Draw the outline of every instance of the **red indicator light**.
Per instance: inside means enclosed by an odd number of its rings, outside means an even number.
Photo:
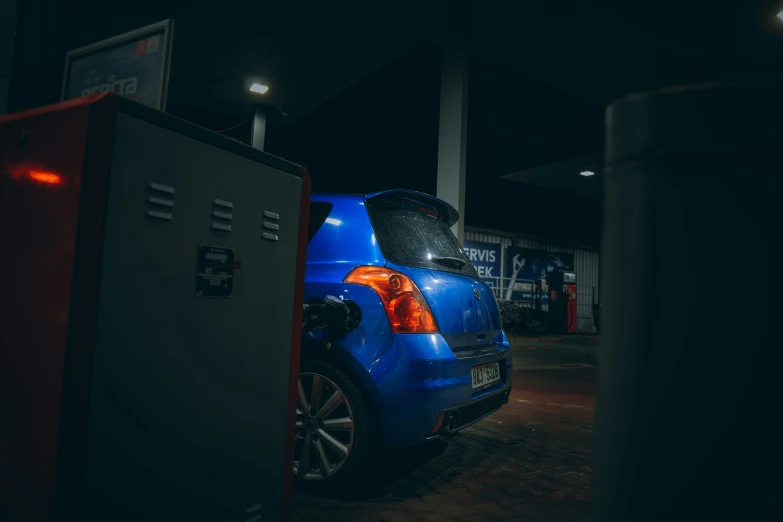
[[[44,171],[32,170],[27,173],[28,177],[32,180],[43,184],[56,185],[62,184],[63,180],[61,176],[55,173]]]
[[[7,175],[17,182],[33,182],[37,184],[52,186],[58,186],[65,185],[68,181],[68,179],[54,171],[48,169],[41,165],[33,163],[19,164],[14,165],[12,164],[4,165],[0,163],[0,175]]]
[[[418,211],[429,215],[438,218],[440,217],[438,213],[435,211],[426,207],[420,206],[417,209]]]
[[[445,413],[441,413],[438,418],[434,427],[431,432],[431,436],[437,433],[440,429],[442,427],[445,416]]]

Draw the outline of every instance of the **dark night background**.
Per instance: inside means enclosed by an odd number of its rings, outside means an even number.
[[[255,67],[268,68],[280,77],[274,91],[295,98],[306,93],[310,104],[291,125],[282,125],[279,117],[269,122],[266,150],[308,167],[317,191],[365,193],[395,187],[436,192],[440,81],[440,51],[437,30],[419,27],[428,20],[416,20],[432,2],[401,2],[411,19],[395,18],[390,6],[371,6],[345,0],[329,6],[313,2],[233,4],[233,8],[197,1],[185,8],[167,0],[137,2],[132,10],[120,12],[95,0],[23,0],[20,4],[9,108],[15,111],[58,101],[66,51],[167,18],[183,20],[176,28],[168,112],[213,130],[233,129],[223,134],[248,142],[251,106],[244,118],[236,111],[206,110],[212,92],[224,93]],[[655,10],[618,0],[597,0],[588,2],[564,2],[555,7],[491,1],[476,3],[482,23],[475,27],[478,55],[472,59],[469,95],[466,225],[530,235],[549,240],[597,246],[600,233],[602,203],[499,178],[503,175],[602,151],[604,106],[629,92],[685,83],[781,71],[783,32],[769,14],[776,12],[773,0],[732,3],[659,1]],[[320,82],[337,82],[330,74],[357,67],[379,59],[376,70],[335,95],[313,100]],[[257,37],[274,29],[276,17],[300,24],[283,30],[286,39]],[[420,31],[417,37],[383,47],[385,39],[397,37],[401,28]],[[330,61],[326,53],[366,46],[368,50]],[[390,46],[404,44],[411,48],[387,64]],[[639,35],[634,44],[613,40],[610,34]],[[325,48],[317,58],[307,59],[319,45]],[[386,58],[375,58],[374,49],[386,50]],[[341,27],[310,36],[330,24]]]
[[[355,85],[290,126],[269,125],[267,132],[265,150],[308,167],[315,192],[365,193],[394,188],[406,188],[435,194],[436,189],[439,119],[440,75],[440,47],[426,43]],[[469,98],[466,205],[466,225],[596,246],[599,240],[601,211],[599,202],[498,178],[482,99],[494,93],[469,86]],[[602,107],[594,106],[574,120],[574,131],[569,135],[566,130],[545,135],[529,153],[533,162],[544,163],[583,153],[600,152],[602,145]],[[219,116],[171,104],[169,112],[216,130],[235,128],[223,134],[245,142],[250,140],[250,122]],[[525,79],[517,79],[519,94],[545,95],[553,99],[560,95]],[[482,72],[491,66],[474,59],[469,85],[476,85]]]
[[[778,341],[779,298],[771,278],[779,215],[774,190],[759,194],[759,186],[774,187],[767,160],[779,152],[780,133],[768,132],[766,137],[749,119],[765,110],[730,107],[748,116],[740,128],[755,138],[764,155],[743,145],[740,169],[712,168],[726,151],[711,147],[675,159],[670,172],[684,173],[680,179],[667,175],[665,167],[621,169],[634,198],[607,201],[608,228],[605,260],[598,262],[597,319],[603,316],[602,339],[576,358],[596,366],[596,380],[570,381],[547,371],[520,374],[524,388],[514,383],[514,397],[539,397],[506,405],[519,422],[501,439],[493,428],[462,439],[465,455],[444,452],[452,481],[468,478],[478,489],[449,492],[447,503],[461,503],[463,496],[474,514],[498,512],[476,495],[518,497],[508,508],[530,509],[535,517],[570,516],[580,503],[623,522],[644,520],[771,520],[776,501],[779,451],[774,430],[763,427],[779,408],[774,346]],[[398,187],[436,193],[444,0],[136,0],[122,5],[101,0],[20,0],[11,79],[9,113],[59,102],[66,52],[169,18],[177,22],[167,112],[247,143],[253,107],[244,82],[250,75],[269,75],[271,109],[265,150],[308,167],[316,192],[365,193]],[[594,248],[601,242],[602,202],[501,178],[603,153],[604,107],[627,94],[683,85],[783,73],[783,24],[774,16],[783,8],[783,0],[630,0],[472,1],[465,225],[527,235],[552,243]],[[3,316],[15,327],[15,317],[27,318],[8,338],[21,347],[18,361],[32,361],[36,352],[25,349],[48,341],[35,325],[55,325],[65,350],[67,377],[88,371],[98,278],[81,258],[76,266],[90,288],[62,292],[63,310],[79,314],[34,314],[38,297],[27,292],[25,307],[7,299]],[[738,305],[725,297],[736,293],[725,281],[735,252],[754,252],[754,277],[746,292],[752,306]],[[410,473],[380,494],[420,503],[422,487],[436,492],[447,484],[437,470],[431,486]],[[513,357],[544,356],[558,343],[513,349]],[[583,403],[560,404],[590,387],[598,408]],[[558,415],[579,404],[584,423],[563,420]],[[77,249],[96,261],[99,252],[79,234]],[[557,385],[530,389],[530,377],[550,375]],[[672,277],[700,280],[699,290],[686,292]],[[541,468],[507,476],[515,462],[528,462]],[[553,185],[579,177],[581,167],[569,168]],[[544,428],[530,431],[531,414],[544,415]],[[778,105],[761,118],[774,130]],[[320,499],[310,504],[316,514],[334,507]],[[555,362],[573,375],[586,365]],[[524,489],[504,491],[501,481],[517,481]],[[688,175],[696,171],[706,182],[703,191]],[[717,106],[709,116],[718,121],[729,111]],[[87,398],[88,385],[65,398]],[[640,164],[653,165],[661,156],[641,157]],[[73,353],[85,355],[84,364],[70,364]],[[385,476],[394,466],[376,466],[373,471]],[[32,266],[18,255],[13,266]],[[638,192],[632,181],[642,179],[646,186]],[[665,194],[669,209],[653,199]],[[374,497],[372,509],[387,509]],[[724,143],[720,132],[708,142]],[[536,476],[528,487],[520,477]],[[737,195],[724,188],[736,182]]]

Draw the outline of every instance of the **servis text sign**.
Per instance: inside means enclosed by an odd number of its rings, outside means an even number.
[[[480,278],[487,284],[492,287],[496,286],[499,282],[501,265],[501,244],[472,241],[465,240],[463,244],[463,249],[471,262],[477,271]]]
[[[167,24],[157,24],[157,26],[125,35],[69,53],[66,67],[63,99],[71,99],[97,93],[110,92],[136,101],[142,104],[161,110],[165,109],[165,99],[168,70],[169,28]]]

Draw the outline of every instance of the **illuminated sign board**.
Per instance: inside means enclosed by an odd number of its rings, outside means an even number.
[[[465,240],[463,243],[463,250],[473,265],[481,279],[492,288],[499,286],[501,262],[501,252],[502,246],[499,244]]]
[[[166,20],[161,22],[78,49],[67,53],[62,95],[62,100],[73,99],[92,94],[110,91],[161,111],[165,110],[168,85],[173,29],[173,20]]]

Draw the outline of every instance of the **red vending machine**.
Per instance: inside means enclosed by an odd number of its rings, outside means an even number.
[[[563,274],[565,296],[567,296],[567,315],[568,333],[577,333],[578,319],[577,310],[577,293],[576,274],[568,272]]]
[[[106,93],[0,118],[0,416],[0,519],[7,522],[282,520],[287,517],[293,457],[294,425],[310,183],[304,168],[140,105]]]
[[[546,280],[548,288],[548,332],[554,334],[576,333],[578,329],[577,312],[577,294],[576,275],[571,272],[565,272],[561,270],[555,270],[547,274]]]

